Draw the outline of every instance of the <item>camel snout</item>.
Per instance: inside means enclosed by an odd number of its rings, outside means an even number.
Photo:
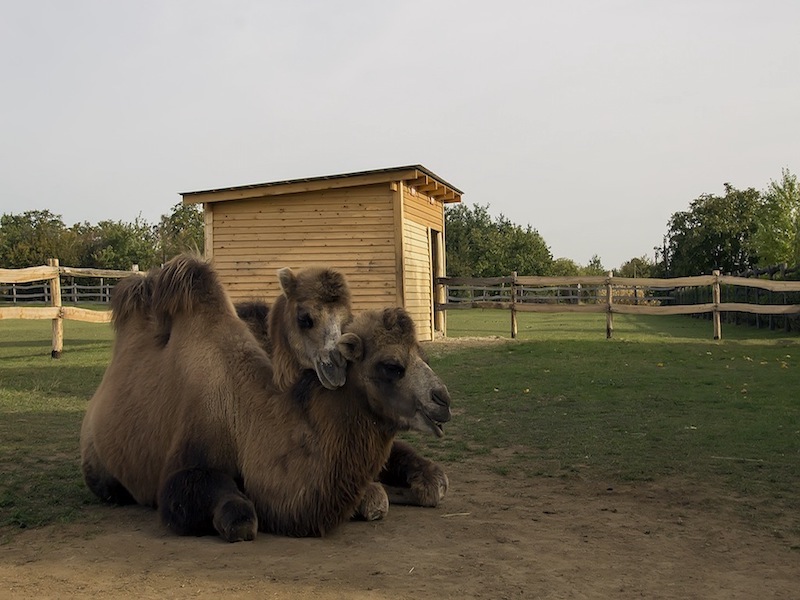
[[[434,389],[431,393],[431,398],[435,405],[447,409],[448,421],[450,417],[449,408],[451,404],[451,399],[448,391],[445,387],[440,389]]]
[[[328,361],[318,361],[315,365],[315,370],[321,384],[327,389],[334,390],[343,386],[346,380],[346,370],[347,362],[330,360]]]

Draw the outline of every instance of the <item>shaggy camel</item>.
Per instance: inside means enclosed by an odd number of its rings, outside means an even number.
[[[352,318],[350,311],[350,293],[344,276],[332,269],[324,268],[304,269],[295,274],[290,268],[283,268],[277,272],[282,293],[271,306],[260,300],[237,302],[235,306],[238,316],[247,323],[256,338],[272,359],[275,382],[279,389],[286,390],[297,380],[304,369],[313,368],[322,384],[332,390],[345,382],[343,362],[335,347],[342,330]],[[406,442],[396,439],[386,464],[380,473],[379,480],[384,486],[391,503],[435,507],[445,496],[449,487],[449,481],[443,469],[435,463],[425,458]]]
[[[81,431],[82,466],[87,487],[104,500],[158,506],[162,520],[178,534],[202,534],[216,531],[228,541],[254,539],[257,530],[297,536],[322,535],[355,513],[371,519],[385,514],[387,499],[382,487],[373,481],[387,460],[396,432],[414,427],[441,435],[441,423],[450,419],[449,396],[444,385],[421,358],[411,319],[401,308],[361,314],[339,340],[339,350],[350,363],[345,385],[332,391],[321,386],[316,376],[307,371],[287,393],[275,389],[270,361],[246,324],[240,320],[209,264],[180,256],[152,276],[122,280],[113,301],[116,338],[111,363],[88,407]],[[165,321],[170,325],[165,344],[156,334],[163,334]]]

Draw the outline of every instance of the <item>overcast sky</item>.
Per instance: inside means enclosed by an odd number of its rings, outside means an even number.
[[[800,3],[796,0],[712,0],[406,1],[201,0],[171,1],[0,0],[0,213],[50,209],[67,223],[144,219],[154,223],[180,200],[180,192],[420,163],[463,191],[466,204],[490,204],[490,212],[538,229],[555,257],[568,257],[584,265],[596,253],[608,269],[645,253],[650,257],[666,231],[668,218],[703,193],[722,193],[724,183],[763,190],[786,169],[800,172]]]

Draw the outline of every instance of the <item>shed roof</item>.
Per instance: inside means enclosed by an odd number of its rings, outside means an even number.
[[[181,193],[184,204],[191,204],[253,198],[338,188],[402,181],[419,191],[445,203],[461,202],[462,192],[426,168],[421,165],[404,166],[316,177],[286,180]]]

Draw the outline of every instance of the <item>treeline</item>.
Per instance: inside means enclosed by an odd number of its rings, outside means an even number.
[[[74,267],[86,267],[128,270],[136,264],[142,271],[161,264],[184,250],[203,252],[203,217],[200,208],[195,205],[185,206],[179,203],[173,207],[170,213],[161,217],[158,223],[152,224],[138,218],[132,223],[117,221],[101,221],[95,225],[87,222],[66,226],[61,217],[46,210],[29,211],[18,215],[5,214],[0,217],[0,268],[20,268],[45,264],[49,258],[58,258],[62,265]]]
[[[800,264],[800,189],[796,175],[784,169],[779,181],[771,181],[765,192],[750,188],[739,190],[726,182],[723,195],[703,194],[691,202],[688,210],[675,213],[670,218],[661,244],[655,248],[655,260],[645,255],[631,258],[613,271],[620,277],[673,277],[709,274],[715,269],[730,274],[782,264],[792,266]],[[502,216],[492,219],[487,206],[468,206],[460,204],[447,208],[446,215],[448,275],[468,277],[497,276],[515,271],[520,275],[545,275],[558,276],[606,274],[607,270],[597,254],[584,267],[567,258],[554,259],[542,236],[529,225],[524,229]]]
[[[445,214],[446,224],[447,274],[454,277],[490,277],[509,274],[515,271],[520,275],[545,275],[554,276],[599,275],[607,273],[598,255],[594,255],[587,265],[583,266],[568,258],[554,258],[543,237],[532,226],[521,227],[502,215],[494,218],[489,214],[489,205],[475,205],[471,207],[463,204],[447,206]]]
[[[739,190],[726,182],[723,195],[704,194],[692,202],[688,210],[674,213],[668,223],[668,230],[658,251],[658,272],[667,276],[686,276],[711,273],[715,269],[731,274],[767,267],[784,263],[790,266],[800,264],[800,187],[795,175],[784,168],[780,181],[771,181],[766,190],[761,192],[753,188]]]
[[[621,277],[672,277],[708,274],[717,269],[729,274],[786,263],[789,267],[800,264],[800,186],[795,175],[784,169],[779,181],[771,181],[765,192],[750,188],[739,190],[726,182],[723,195],[703,194],[691,202],[688,210],[675,213],[670,218],[661,244],[655,248],[655,261],[645,255],[631,258],[613,271]],[[203,251],[203,216],[198,205],[185,206],[178,203],[154,225],[138,218],[132,223],[101,221],[95,225],[85,222],[67,227],[60,217],[47,210],[25,212],[19,215],[5,214],[0,217],[0,267],[18,268],[47,263],[47,258],[56,257],[66,266],[126,269],[137,263],[142,271],[162,263],[183,250]],[[488,205],[457,204],[446,208],[447,275],[462,277],[484,277],[510,274],[563,276],[601,275],[607,272],[599,256],[594,254],[585,266],[567,258],[554,258],[547,244],[535,228],[518,226],[503,216],[491,217]]]

